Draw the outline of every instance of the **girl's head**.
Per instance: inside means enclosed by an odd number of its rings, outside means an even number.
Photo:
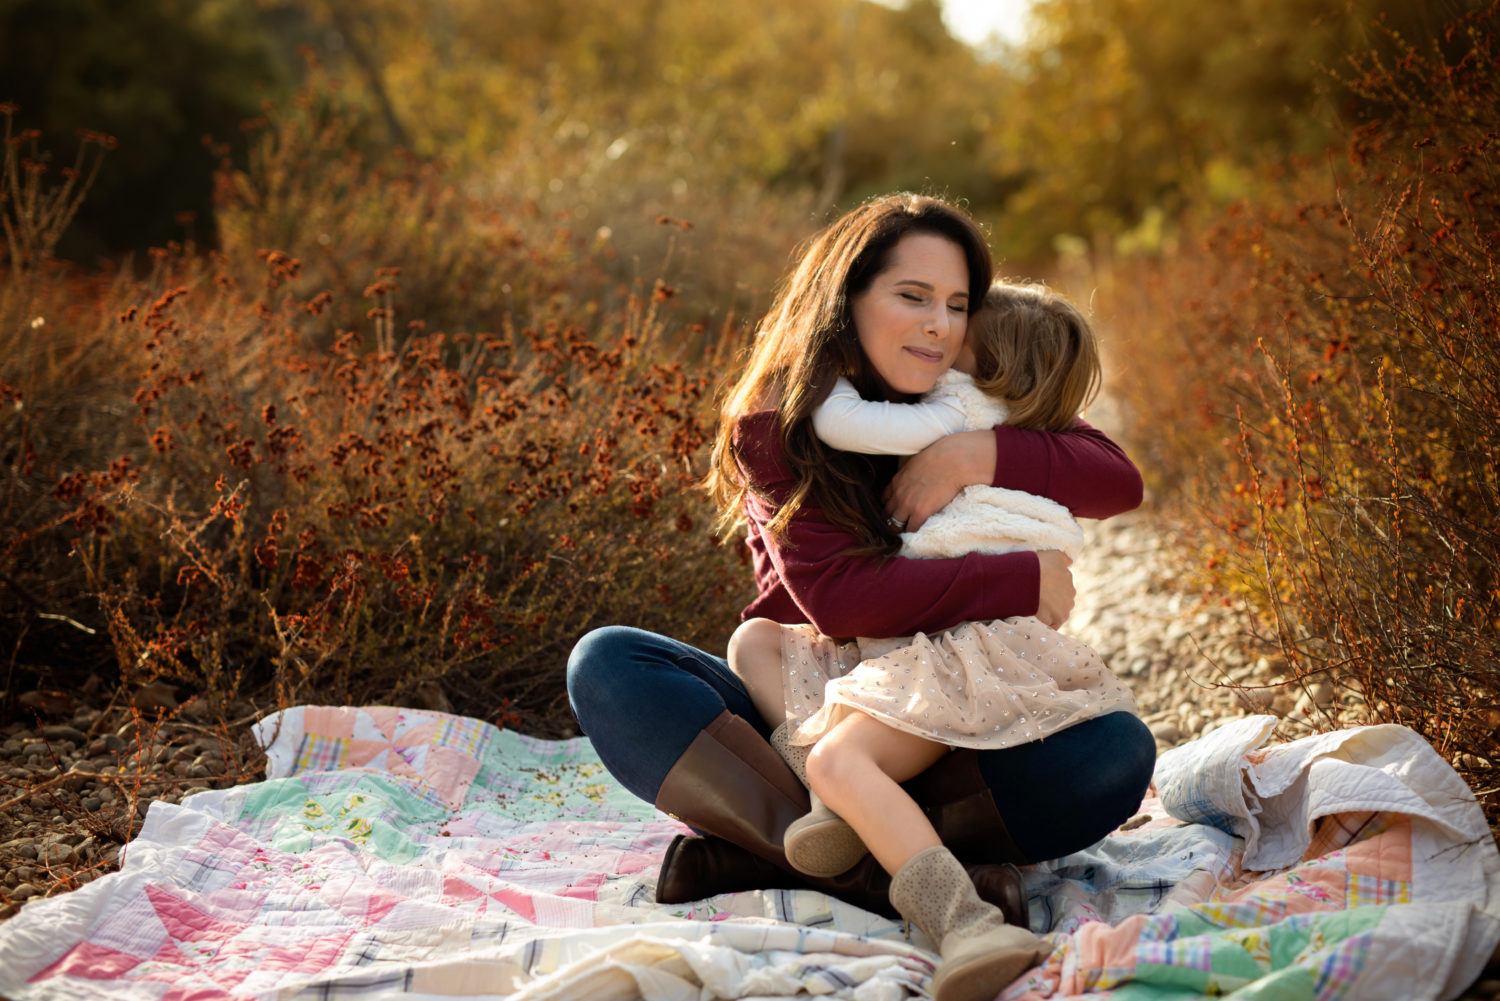
[[[1042,284],[995,283],[984,296],[982,308],[971,318],[962,367],[971,368],[976,384],[989,395],[1007,403],[1010,425],[1053,431],[1067,429],[1099,389],[1101,368],[1095,334],[1086,317],[1070,302]]]
[[[928,390],[957,353],[946,339],[955,329],[962,334],[969,309],[982,300],[992,278],[992,262],[983,234],[967,214],[939,198],[900,193],[871,200],[848,213],[812,237],[802,249],[759,328],[746,367],[728,393],[715,447],[711,487],[726,517],[736,516],[744,488],[730,446],[735,418],[759,409],[774,408],[787,460],[798,480],[798,489],[770,527],[777,530],[806,499],[815,503],[828,517],[881,546],[895,538],[878,507],[877,472],[868,459],[826,449],[811,431],[810,416],[841,374],[870,399],[905,399]],[[924,343],[929,335],[943,344],[939,363],[906,348]]]

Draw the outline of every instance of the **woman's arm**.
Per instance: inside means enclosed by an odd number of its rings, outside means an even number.
[[[1080,419],[1068,432],[1046,432],[999,426],[988,432],[967,432],[943,438],[909,460],[895,476],[884,497],[891,517],[906,523],[908,532],[916,529],[966,486],[981,483],[1037,494],[1061,503],[1077,517],[1104,518],[1133,509],[1141,504],[1143,485],[1139,471],[1121,448],[1104,434]]]
[[[1047,614],[1049,622],[1060,623],[1072,606],[1072,584],[1065,557],[1054,553],[973,554],[957,559],[908,559],[849,554],[860,547],[860,540],[832,524],[816,508],[802,507],[778,540],[763,529],[796,487],[779,445],[774,415],[768,411],[741,417],[735,432],[735,449],[742,473],[755,488],[742,499],[759,595],[744,612],[748,616],[765,616],[784,623],[809,622],[830,636],[894,636],[943,629],[964,621],[1028,614]]]
[[[765,614],[778,604],[781,621],[808,621],[825,634],[838,637],[907,635],[944,629],[963,622],[1037,613],[1041,589],[1038,554],[971,555],[954,559],[917,559],[849,554],[859,541],[806,508],[788,524],[783,540],[775,540],[759,530],[776,508],[763,498],[751,497],[746,504],[761,596],[746,614]],[[793,616],[780,597],[788,597],[799,615]]]
[[[835,449],[866,454],[914,455],[946,435],[964,430],[964,413],[957,399],[950,392],[936,391],[918,402],[909,404],[864,400],[846,378],[839,377],[828,397],[814,411],[811,418],[814,432],[821,441]]]

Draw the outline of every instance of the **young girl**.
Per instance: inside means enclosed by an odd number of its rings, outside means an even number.
[[[728,660],[769,722],[781,719],[771,741],[811,789],[814,808],[785,831],[788,862],[809,875],[834,875],[857,863],[868,849],[892,873],[937,839],[932,827],[899,785],[957,746],[992,749],[1027,743],[1092,717],[1135,708],[1131,695],[1091,650],[1031,616],[964,624],[930,636],[838,642],[805,625],[785,627],[764,618],[744,622],[731,641]],[[813,415],[814,430],[823,442],[844,451],[912,455],[943,435],[1004,424],[1049,430],[1068,428],[1099,384],[1099,361],[1092,327],[1075,307],[1043,286],[996,284],[975,317],[956,365],[921,402],[907,405],[863,400],[843,378]],[[923,557],[1056,549],[1074,558],[1082,542],[1082,532],[1065,507],[1043,497],[986,486],[971,486],[915,532],[903,533],[901,555]]]

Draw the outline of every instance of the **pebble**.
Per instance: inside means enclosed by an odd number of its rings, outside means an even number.
[[[51,724],[43,727],[42,732],[44,738],[49,741],[72,741],[76,745],[82,744],[86,739],[85,734],[74,726],[63,724]]]
[[[1168,720],[1163,720],[1147,725],[1150,731],[1155,739],[1170,746],[1181,740],[1181,729],[1178,724]]]

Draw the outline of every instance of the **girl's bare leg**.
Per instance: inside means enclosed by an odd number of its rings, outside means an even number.
[[[782,625],[768,619],[750,619],[740,625],[729,639],[727,658],[730,668],[745,685],[757,710],[768,725],[774,727],[785,720],[785,699],[783,690]]]
[[[853,828],[882,866],[892,875],[919,852],[942,844],[919,805],[897,784],[922,772],[946,753],[946,746],[890,727],[864,713],[850,713],[816,743],[806,765],[811,788],[824,803]]]

